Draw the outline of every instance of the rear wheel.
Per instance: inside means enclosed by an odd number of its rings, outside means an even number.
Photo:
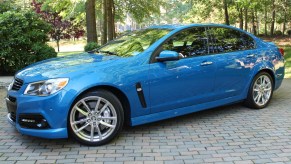
[[[248,96],[245,102],[246,106],[251,107],[249,108],[260,109],[266,107],[270,101],[273,93],[273,80],[271,76],[266,72],[261,72],[255,76],[249,89]]]
[[[97,90],[99,91],[90,92],[85,94],[78,99],[70,111],[69,116],[68,123],[68,127],[71,134],[76,140],[86,145],[97,146],[105,144],[112,140],[118,133],[122,128],[124,120],[123,110],[122,106],[120,102],[116,96],[110,92],[103,90]]]

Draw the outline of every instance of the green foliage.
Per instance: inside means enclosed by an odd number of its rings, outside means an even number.
[[[57,54],[53,48],[45,44],[48,40],[48,35],[47,35],[50,30],[50,26],[39,18],[35,13],[28,11],[17,12],[13,11],[8,11],[0,15],[0,37],[0,68],[1,74],[10,74],[15,72],[18,70],[23,68],[28,65],[38,61],[53,57],[56,57]]]
[[[1,14],[7,11],[14,10],[18,10],[19,9],[17,5],[16,5],[12,2],[10,1],[12,0],[0,0],[0,14]]]
[[[291,36],[291,30],[287,30],[288,37],[289,36]]]
[[[90,51],[96,49],[100,47],[100,45],[99,45],[95,42],[90,42],[86,44],[84,48],[84,50],[85,52]]]
[[[285,78],[291,78],[291,46],[286,46],[281,48],[284,48],[285,53],[284,57],[286,61],[285,66]]]

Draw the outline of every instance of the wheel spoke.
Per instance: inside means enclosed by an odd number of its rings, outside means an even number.
[[[94,137],[94,126],[92,122],[91,124],[91,128],[90,141],[93,141]]]
[[[86,110],[87,110],[88,114],[91,110],[90,109],[84,100],[81,101],[83,105],[84,105]]]
[[[102,135],[98,124],[96,127],[99,137],[99,140],[102,140]]]
[[[111,125],[103,121],[100,121],[100,125],[101,124],[110,128],[114,128],[116,126],[112,125]]]
[[[261,85],[262,85],[264,80],[264,76],[263,75],[260,79]]]
[[[102,108],[99,113],[99,114],[103,113],[108,106],[108,103],[106,103]]]
[[[266,98],[265,100],[265,96],[266,95],[262,94],[262,105],[265,104]]]
[[[88,120],[86,119],[82,119],[78,121],[75,121],[72,123],[73,125],[85,122]]]
[[[75,129],[75,133],[78,133],[89,125],[91,123],[88,123],[86,124],[80,128],[76,130]]]
[[[88,116],[88,112],[86,112],[80,108],[76,106],[75,109],[85,116]]]
[[[117,118],[115,117],[101,117],[102,121],[104,119],[114,120],[117,120]]]
[[[254,88],[254,91],[257,93],[259,90],[260,89]]]
[[[267,92],[271,90],[271,88],[265,88],[265,89],[263,90]]]
[[[256,103],[257,102],[259,97],[259,94],[258,93],[254,99]]]
[[[259,103],[261,99],[262,95],[260,93],[257,101]]]
[[[97,112],[100,104],[101,98],[98,98],[94,111]]]

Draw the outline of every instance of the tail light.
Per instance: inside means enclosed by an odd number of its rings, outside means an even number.
[[[280,52],[283,57],[284,55],[284,49],[283,48],[279,48],[279,52]]]

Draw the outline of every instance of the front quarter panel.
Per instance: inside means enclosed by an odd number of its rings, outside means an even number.
[[[73,105],[75,100],[83,93],[93,88],[112,87],[124,93],[129,101],[131,110],[130,113],[132,118],[133,117],[147,114],[151,113],[149,107],[145,108],[142,108],[140,101],[139,101],[135,86],[137,82],[140,82],[143,88],[143,91],[145,96],[146,102],[149,102],[148,98],[149,90],[149,86],[147,81],[148,77],[148,72],[149,64],[140,64],[142,65],[132,63],[125,65],[116,67],[114,66],[108,67],[94,72],[78,74],[70,78],[70,82],[68,84],[65,88],[70,94],[75,96],[69,98],[71,106]],[[129,110],[128,108],[124,110]]]

